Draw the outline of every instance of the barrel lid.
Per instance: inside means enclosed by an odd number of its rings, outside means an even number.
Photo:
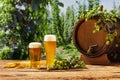
[[[73,30],[73,41],[77,49],[83,54],[84,54],[89,57],[96,57],[106,53],[106,52],[109,53],[113,47],[114,41],[108,46],[104,43],[106,43],[106,37],[108,32],[106,30],[102,30],[98,32],[94,33],[93,32],[94,28],[95,30],[95,26],[94,26],[96,21],[97,21],[96,19],[92,19],[87,21],[86,22],[84,18],[82,19],[80,19],[75,26]]]

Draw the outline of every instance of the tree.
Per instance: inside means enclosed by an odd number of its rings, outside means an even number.
[[[76,20],[75,16],[76,18],[75,12],[74,14],[75,9],[73,7],[72,5],[72,7],[68,7],[66,11],[65,21],[64,26],[64,38],[66,41],[65,40],[65,45],[69,44],[70,42],[71,44],[72,38],[72,33],[74,25],[75,25]]]
[[[88,10],[92,10],[94,7],[98,7],[99,5],[100,0],[88,0]]]
[[[113,1],[113,9],[116,10],[117,8],[116,3],[117,2]]]
[[[82,17],[86,14],[87,8],[85,0],[82,2],[84,3],[81,3],[78,1],[75,2],[78,4],[78,19]]]
[[[28,44],[31,42],[36,41],[40,41],[40,43],[43,39],[43,37],[46,32],[45,29],[49,26],[47,25],[46,25],[48,21],[47,17],[48,15],[48,10],[47,5],[52,1],[50,0],[2,0],[4,1],[0,1],[0,5],[1,3],[2,5],[0,9],[0,20],[1,24],[0,25],[1,29],[0,34],[2,34],[1,37],[0,35],[1,39],[0,43],[4,43],[3,48],[1,51],[3,54],[7,49],[9,53],[6,53],[10,55],[12,56],[10,57],[3,57],[7,55],[2,55],[3,59],[24,59],[28,58]],[[9,47],[10,50],[8,50],[8,48]]]
[[[56,34],[57,38],[57,42],[59,42],[56,44],[61,45],[64,40],[63,39],[63,33],[62,35],[63,31],[63,27],[61,26],[60,15],[60,11],[59,6],[63,7],[64,5],[60,2],[57,0],[53,0],[51,4],[51,7],[52,11],[51,9],[52,13],[52,21],[51,22],[52,24],[49,30],[49,33],[54,34]]]

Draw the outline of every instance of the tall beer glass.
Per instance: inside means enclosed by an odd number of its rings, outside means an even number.
[[[40,68],[40,62],[41,54],[42,46],[41,48],[41,43],[37,42],[33,42],[29,43],[29,54],[31,66],[31,68]]]
[[[44,40],[44,46],[46,54],[46,58],[47,68],[48,69],[52,67],[53,67],[55,57],[56,45],[56,36],[54,35],[45,35]]]

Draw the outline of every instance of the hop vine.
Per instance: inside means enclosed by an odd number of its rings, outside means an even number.
[[[117,35],[117,32],[116,27],[118,27],[114,24],[117,23],[117,19],[116,12],[115,10],[110,10],[110,12],[107,12],[107,10],[102,10],[101,7],[97,7],[95,8],[94,9],[87,12],[85,16],[85,20],[87,21],[94,18],[94,19],[98,20],[95,22],[95,30],[94,28],[93,33],[99,32],[101,30],[106,30],[108,33],[106,37],[106,45],[110,45],[111,42],[115,39]],[[116,45],[118,45],[117,43]]]
[[[84,61],[80,61],[79,57],[75,56],[72,56],[66,59],[59,60],[55,60],[53,67],[48,69],[49,70],[61,70],[70,69],[74,69],[85,68],[86,63],[85,65]]]
[[[9,21],[13,20],[12,19],[12,14],[11,14],[14,10],[15,9],[13,5],[12,6],[13,0],[9,0],[7,1],[0,1],[0,27],[3,27],[7,25]]]

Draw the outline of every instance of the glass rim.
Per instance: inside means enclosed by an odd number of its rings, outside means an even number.
[[[44,36],[44,41],[56,41],[56,35],[52,34],[48,34]]]
[[[41,47],[41,42],[30,42],[29,44],[29,48],[36,48]]]

